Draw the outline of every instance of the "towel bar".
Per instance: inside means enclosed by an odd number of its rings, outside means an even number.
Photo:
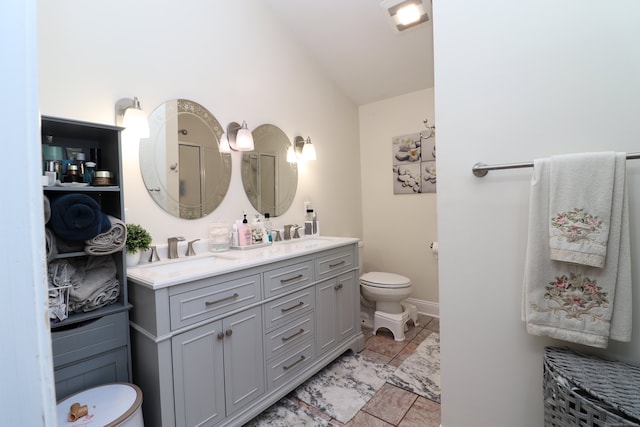
[[[512,163],[504,164],[488,165],[481,162],[478,162],[473,165],[472,170],[473,175],[477,177],[483,177],[487,175],[490,170],[495,170],[512,169],[533,167],[534,162],[528,162]],[[630,153],[626,155],[628,160],[633,159],[640,159],[640,153]]]

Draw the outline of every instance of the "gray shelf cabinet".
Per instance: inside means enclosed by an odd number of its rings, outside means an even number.
[[[145,421],[156,427],[237,426],[244,424],[290,392],[347,350],[360,351],[364,345],[359,319],[357,243],[346,243],[341,246],[273,262],[266,262],[202,279],[179,283],[158,289],[130,278],[130,296],[134,307],[131,313],[133,360],[133,381],[141,387],[145,397],[143,408]]]
[[[125,255],[123,250],[111,255],[115,263],[120,289],[119,297],[115,303],[94,310],[81,313],[70,313],[66,319],[51,325],[52,345],[56,394],[58,400],[84,389],[112,382],[129,382],[131,378],[129,323],[129,311],[131,307],[128,298]],[[96,161],[98,169],[112,171],[115,180],[114,185],[105,187],[87,186],[43,186],[43,193],[52,201],[61,196],[72,193],[86,194],[98,202],[102,212],[119,219],[124,219],[124,201],[122,183],[121,142],[120,138],[121,128],[113,126],[47,116],[41,116],[41,130],[43,153],[58,152],[64,158],[68,158],[71,152],[83,151],[87,160]],[[87,258],[87,254],[81,250],[57,253],[56,259]]]

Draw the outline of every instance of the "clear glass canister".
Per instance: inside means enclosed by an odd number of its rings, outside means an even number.
[[[96,163],[92,162],[85,162],[84,167],[84,182],[89,184],[90,185],[92,184],[94,179],[96,167]]]
[[[230,242],[231,232],[230,228],[227,224],[223,223],[213,223],[209,225],[209,251],[214,252],[227,251],[230,247]]]

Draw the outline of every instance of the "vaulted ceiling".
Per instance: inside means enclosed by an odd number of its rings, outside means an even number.
[[[433,87],[433,54],[432,15],[429,9],[429,22],[399,33],[392,24],[380,0],[263,0],[276,16],[324,71],[357,105],[361,105],[419,90]]]

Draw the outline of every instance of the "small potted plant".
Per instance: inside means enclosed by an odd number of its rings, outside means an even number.
[[[152,239],[148,231],[138,224],[126,224],[127,235],[126,238],[126,246],[127,266],[135,266],[139,261],[141,253],[149,249]]]

